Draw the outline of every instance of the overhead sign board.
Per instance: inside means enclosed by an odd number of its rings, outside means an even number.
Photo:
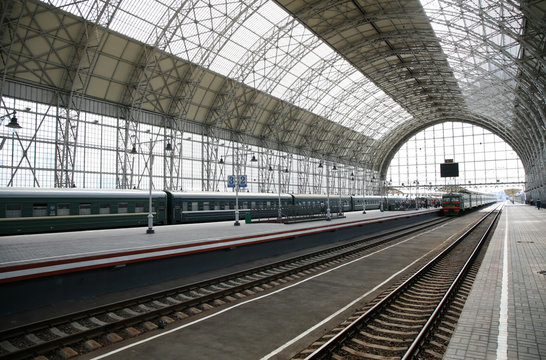
[[[236,185],[235,176],[233,175],[229,175],[228,178],[227,183],[227,187],[232,188],[234,188]]]
[[[239,177],[239,181],[238,183],[239,187],[247,187],[247,176],[245,175],[240,175]]]
[[[440,164],[440,169],[441,177],[458,177],[459,175],[459,170],[458,163],[442,163],[444,164]]]
[[[234,175],[229,175],[227,181],[227,187],[231,188],[235,188],[237,185],[236,176]],[[239,175],[238,182],[238,188],[247,187],[247,176],[245,175]]]

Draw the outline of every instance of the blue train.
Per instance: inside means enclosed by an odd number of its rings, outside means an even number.
[[[146,225],[149,208],[149,192],[137,190],[90,190],[68,189],[26,189],[6,188],[0,190],[0,235],[5,235],[125,227]],[[176,192],[175,191],[152,191],[152,211],[154,215],[154,225],[230,220],[234,220],[235,193],[205,192]],[[262,217],[275,217],[278,211],[279,194],[239,192],[239,206],[241,219],[250,211]],[[317,212],[321,212],[321,204],[327,204],[327,195],[280,194],[281,209],[298,209]],[[332,195],[330,199],[331,212],[338,212],[341,204],[342,212],[363,210],[363,197],[338,196]],[[366,196],[365,201],[366,209],[378,209],[383,200],[383,206],[388,206],[386,198],[378,196]],[[388,201],[391,205],[403,198],[390,197]]]

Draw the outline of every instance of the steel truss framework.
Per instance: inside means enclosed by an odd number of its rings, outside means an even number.
[[[10,139],[12,150],[1,166],[11,170],[7,185],[13,185],[18,176],[29,173],[34,187],[46,182],[44,173],[54,173],[54,186],[65,187],[82,184],[97,174],[99,187],[142,187],[150,170],[158,188],[222,190],[226,174],[254,171],[251,181],[257,191],[324,192],[325,176],[317,163],[342,166],[336,184],[345,193],[378,191],[385,180],[389,163],[403,143],[424,128],[447,121],[464,121],[486,128],[506,141],[519,156],[525,169],[528,192],[545,196],[546,164],[545,1],[476,0],[371,1],[367,0],[295,1],[155,1],[143,9],[135,0],[56,1],[4,0],[0,13],[2,57],[0,97],[6,114],[16,110],[20,118],[31,122],[20,135],[3,135],[2,148]],[[140,155],[133,157],[125,151],[136,144]],[[53,152],[54,156],[40,163],[39,154]],[[167,156],[161,149],[169,142],[174,151]],[[243,161],[254,154],[259,157],[258,164]],[[150,153],[162,159],[151,164]],[[88,181],[86,186],[97,186],[97,181]],[[116,180],[104,180],[105,173]]]

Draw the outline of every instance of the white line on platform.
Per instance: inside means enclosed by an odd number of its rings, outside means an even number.
[[[395,273],[372,289],[367,292],[351,302],[344,307],[340,309],[323,320],[291,340],[260,359],[261,360],[266,360],[278,354],[285,349],[303,338],[315,330],[331,320],[340,314],[347,310],[355,304],[378,289],[386,284],[397,276],[402,273],[408,269],[416,263],[420,261],[434,251],[436,249],[431,249],[431,250],[402,269]],[[375,254],[383,250],[380,250],[368,255]],[[432,231],[438,229],[434,228],[426,232]],[[445,242],[450,241],[451,237],[444,241]],[[410,238],[403,242],[413,239],[414,237]],[[389,248],[399,244],[395,244],[388,247]],[[444,225],[438,227],[439,228]]]
[[[508,359],[508,346],[507,342],[508,334],[508,265],[508,226],[509,222],[508,217],[508,211],[506,211],[504,240],[503,247],[502,270],[502,280],[501,295],[498,331],[496,360],[504,360]]]
[[[99,360],[129,349],[136,346],[156,339],[194,325],[244,305],[273,295],[279,293],[323,275],[354,263],[361,260],[414,239],[417,235],[402,241],[356,259],[305,279],[267,294],[239,303],[227,308],[189,323],[183,325],[131,344],[93,358],[90,360]],[[272,356],[281,351],[295,341],[322,324],[325,320],[313,327],[284,345],[265,356],[261,359],[267,359]],[[408,268],[425,257],[435,249],[433,249],[396,273],[370,291],[360,297],[359,299],[364,297],[389,281],[395,276]],[[445,226],[445,223],[428,231],[432,231]],[[355,300],[345,307],[348,307],[357,301]],[[330,315],[327,319],[334,317],[337,312],[333,315]]]

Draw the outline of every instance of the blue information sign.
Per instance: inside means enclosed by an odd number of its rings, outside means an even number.
[[[234,175],[229,175],[228,177],[227,186],[231,188],[234,188],[236,186],[235,177]]]
[[[232,188],[236,187],[237,183],[236,180],[236,176],[232,175],[229,175],[227,181],[227,187]],[[247,187],[247,176],[245,175],[240,175],[238,181],[239,188],[246,187]]]
[[[245,175],[240,175],[239,178],[239,187],[247,187],[247,176]]]

